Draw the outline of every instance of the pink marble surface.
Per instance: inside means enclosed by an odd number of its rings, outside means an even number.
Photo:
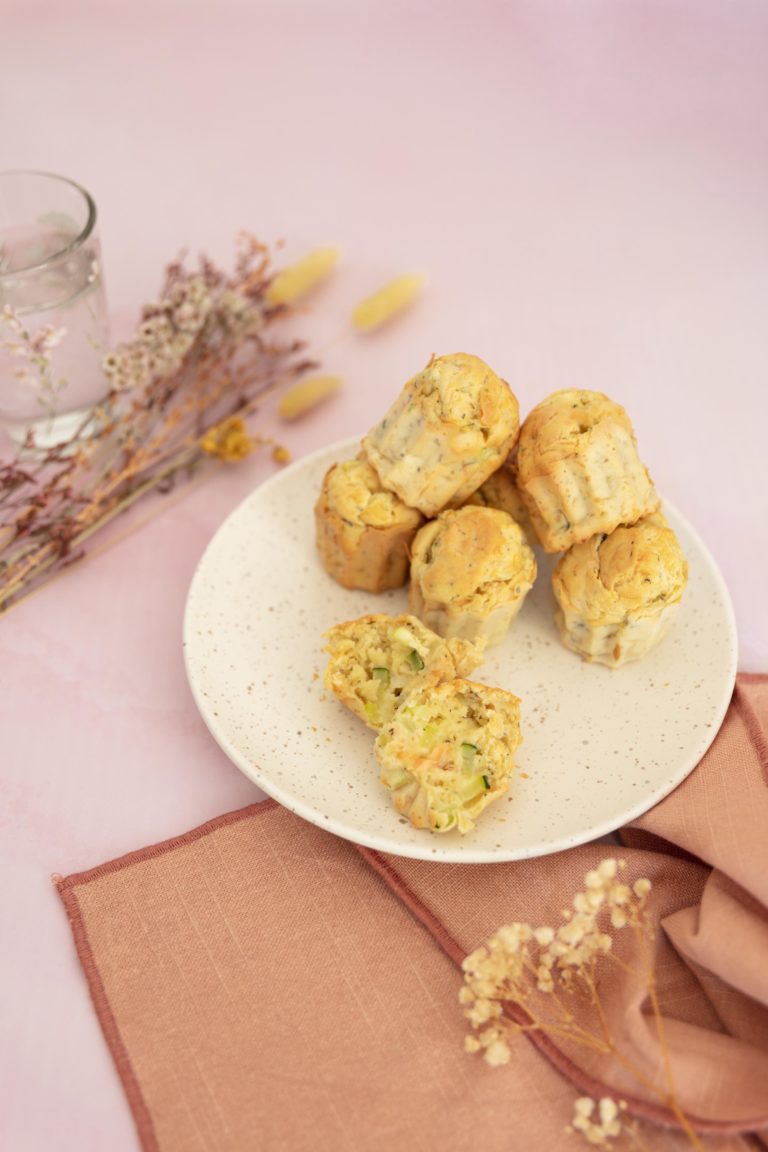
[[[279,433],[295,455],[365,428],[432,351],[475,350],[511,381],[525,410],[552,389],[575,385],[604,389],[628,406],[657,485],[693,521],[719,561],[736,603],[743,669],[768,669],[766,416],[768,260],[768,10],[759,3],[450,3],[365,2],[57,4],[5,2],[0,43],[0,89],[5,166],[50,168],[84,182],[99,203],[106,272],[116,329],[126,331],[139,304],[155,291],[163,262],[185,244],[225,259],[238,227],[285,239],[289,256],[321,243],[339,243],[346,261],[305,327],[324,351],[325,366],[348,380],[344,395],[305,423]],[[215,746],[197,715],[185,680],[180,639],[185,594],[196,563],[220,521],[274,466],[259,458],[210,480],[131,536],[0,620],[2,740],[2,1050],[0,1054],[0,1145],[15,1149],[134,1149],[132,1122],[96,1023],[50,874],[77,870],[175,833],[255,798],[256,792]],[[409,267],[429,272],[430,292],[397,326],[370,339],[343,336],[348,308],[371,287]]]

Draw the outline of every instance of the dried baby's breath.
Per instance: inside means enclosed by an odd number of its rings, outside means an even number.
[[[458,997],[473,1031],[464,1042],[467,1051],[481,1054],[487,1063],[495,1067],[510,1061],[512,1036],[523,1031],[539,1031],[557,1040],[574,1042],[617,1061],[669,1107],[695,1148],[703,1147],[677,1101],[657,993],[653,961],[654,930],[648,908],[652,882],[642,877],[630,887],[620,879],[626,862],[608,857],[585,876],[583,889],[575,894],[570,908],[563,910],[561,924],[536,926],[518,922],[503,926],[463,960],[464,982]],[[652,1083],[618,1047],[600,997],[599,967],[608,963],[618,964],[627,978],[639,980],[645,985],[653,1010],[664,1065],[665,1083]],[[607,1098],[598,1105],[598,1120],[593,1120],[594,1102],[579,1102],[572,1128],[594,1144],[606,1143],[621,1131],[617,1106]],[[612,932],[625,929],[634,932],[640,958],[637,971],[614,955]],[[580,997],[587,1011],[576,1014],[573,997]],[[504,1008],[512,1004],[519,1010],[514,1019]]]

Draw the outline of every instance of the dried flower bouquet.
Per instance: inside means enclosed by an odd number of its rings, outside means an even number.
[[[169,265],[159,299],[143,308],[136,337],[111,351],[104,360],[106,397],[67,442],[39,452],[30,437],[14,460],[0,462],[0,611],[7,608],[82,554],[87,540],[147,493],[165,490],[192,477],[205,460],[238,460],[266,441],[248,430],[247,420],[270,391],[309,368],[300,342],[275,340],[269,332],[274,320],[288,311],[285,302],[271,302],[268,291],[274,278],[267,249],[250,235],[242,235],[233,273],[224,272],[204,257],[194,272],[180,260]],[[4,317],[13,334],[13,351],[30,386],[36,386],[43,403],[54,406],[49,353],[60,333],[28,333],[19,317],[8,311]],[[276,459],[286,458],[277,448]]]

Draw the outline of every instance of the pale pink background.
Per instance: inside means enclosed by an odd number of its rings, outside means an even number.
[[[366,427],[432,351],[476,351],[510,380],[525,410],[555,388],[575,385],[605,390],[628,406],[657,485],[699,529],[722,567],[737,609],[743,669],[768,669],[766,399],[768,372],[768,8],[759,2],[449,3],[333,0],[233,3],[22,3],[5,1],[0,39],[0,101],[4,166],[46,168],[81,180],[98,200],[109,294],[117,333],[127,333],[138,306],[157,289],[162,264],[184,244],[227,259],[236,229],[247,226],[269,241],[285,236],[291,257],[317,244],[339,243],[346,259],[303,328],[325,346],[324,365],[348,380],[344,395],[301,426],[278,431],[295,456]],[[185,594],[197,560],[220,521],[275,466],[258,459],[215,477],[140,531],[0,620],[3,808],[0,1144],[11,1149],[134,1149],[131,1119],[99,1031],[49,874],[79,869],[183,830],[259,795],[217,749],[196,713],[186,684],[179,641]],[[387,277],[413,267],[430,274],[430,292],[397,326],[370,339],[340,336],[351,304]]]

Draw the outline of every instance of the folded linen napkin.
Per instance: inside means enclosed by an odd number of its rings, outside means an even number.
[[[620,1096],[640,1119],[646,1146],[668,1150],[691,1147],[663,1103],[612,1060],[530,1032],[513,1037],[511,1064],[495,1070],[462,1050],[467,1027],[457,1001],[462,957],[508,920],[551,923],[607,850],[599,843],[534,860],[483,866],[433,864],[382,855],[335,838],[268,801],[212,821],[185,835],[58,882],[99,1019],[130,1102],[144,1150],[391,1150],[409,1152],[578,1148],[580,1137],[565,1133],[576,1094]],[[768,1129],[768,677],[741,676],[721,731],[700,765],[672,795],[623,832],[626,879],[649,876],[658,917],[656,972],[679,1101],[717,1151],[754,1147],[753,1133]],[[642,987],[622,979],[615,967],[600,989],[611,1027],[635,1063],[653,1082],[661,1079],[659,1043]]]

